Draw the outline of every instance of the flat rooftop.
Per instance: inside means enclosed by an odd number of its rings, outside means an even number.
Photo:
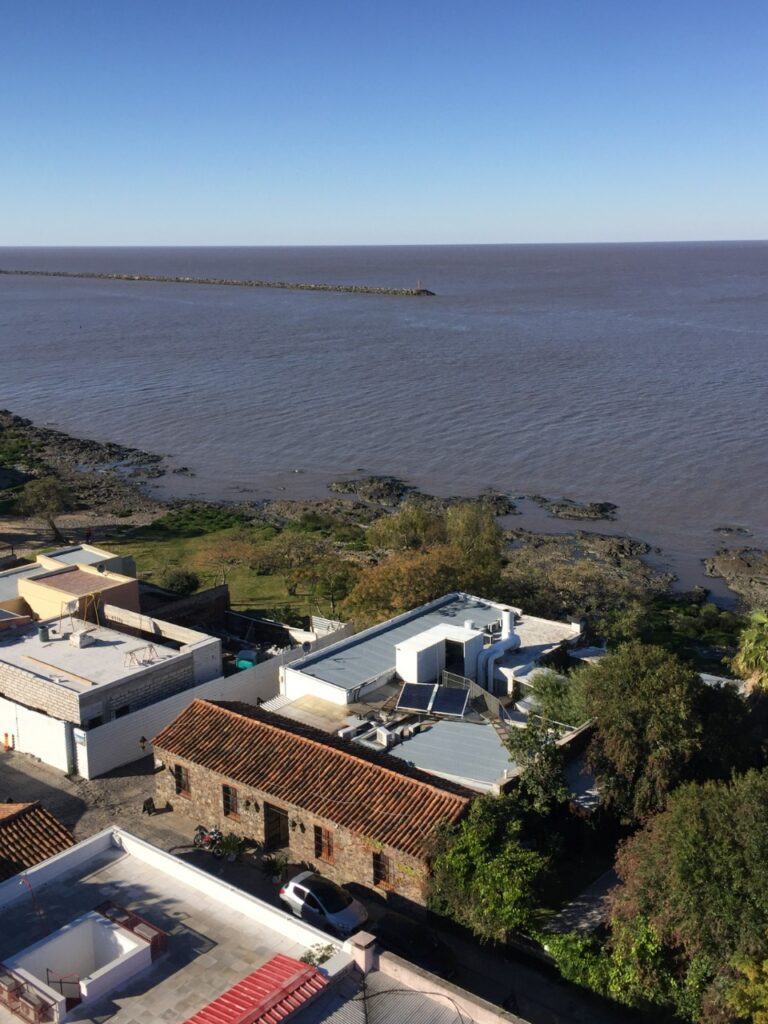
[[[37,624],[13,631],[13,635],[0,634],[0,662],[6,663],[49,682],[79,692],[89,692],[93,687],[123,680],[152,666],[181,656],[178,651],[154,641],[150,644],[145,640],[65,615],[60,633],[58,619],[48,621],[49,640],[40,639]],[[69,633],[87,629],[93,643],[81,648],[73,646],[69,640]]]
[[[89,545],[75,545],[46,553],[48,557],[54,559],[64,564],[83,565],[95,565],[115,557],[112,553]]]
[[[426,630],[443,625],[462,627],[468,620],[481,630],[500,622],[502,609],[507,606],[466,594],[453,593],[439,600],[366,630],[323,650],[292,663],[290,669],[350,691],[396,666],[395,648]],[[564,641],[573,639],[581,633],[577,626],[523,615],[514,628],[521,638],[520,664],[533,660]]]
[[[18,580],[36,577],[52,571],[37,563],[31,563],[30,565],[18,567],[6,570],[0,573],[0,601],[15,600],[18,596]]]
[[[113,577],[108,574],[98,574],[91,572],[86,572],[74,565],[63,569],[47,570],[45,575],[38,578],[36,583],[68,594],[74,597],[80,597],[107,590],[125,584],[127,579]]]
[[[0,886],[0,913],[14,926],[0,930],[0,963],[40,940],[43,931],[54,932],[108,900],[137,915],[168,934],[167,951],[143,971],[103,997],[78,1005],[66,1019],[101,1024],[134,1024],[157,1021],[180,1024],[280,952],[298,960],[312,944],[333,942],[329,936],[192,866],[120,830],[97,835],[27,873],[35,895],[34,902],[15,879],[13,890]],[[18,1018],[0,1006],[0,1024],[18,1024]],[[3,905],[3,892],[9,892],[13,906]]]
[[[508,752],[499,735],[491,724],[482,722],[441,720],[431,722],[414,735],[389,749],[388,753],[432,774],[481,790],[488,791],[514,767]]]

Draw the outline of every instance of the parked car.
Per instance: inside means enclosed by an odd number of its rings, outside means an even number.
[[[456,960],[453,952],[438,936],[432,929],[398,913],[387,911],[368,930],[374,934],[383,948],[414,963],[433,974],[449,979],[456,974]]]
[[[356,900],[343,888],[315,872],[306,871],[297,875],[281,888],[279,894],[281,900],[293,914],[314,925],[329,928],[340,936],[347,937],[356,931],[367,921],[368,915],[364,906]]]

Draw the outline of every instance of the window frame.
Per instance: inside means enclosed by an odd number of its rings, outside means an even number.
[[[330,864],[334,864],[334,844],[332,831],[328,828],[322,825],[314,824],[314,850],[316,858]]]
[[[383,851],[375,850],[372,854],[372,874],[374,886],[385,888],[392,888],[394,885],[395,874],[393,858]]]
[[[222,805],[224,817],[238,821],[240,820],[239,807],[239,794],[237,788],[229,784],[222,784]]]
[[[175,782],[175,787],[176,795],[188,798],[191,796],[191,786],[189,772],[189,768],[179,763],[175,763],[173,771]]]

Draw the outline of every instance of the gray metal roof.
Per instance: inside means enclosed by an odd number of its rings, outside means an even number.
[[[500,620],[502,606],[470,595],[455,593],[353,636],[292,664],[290,668],[348,690],[354,689],[363,683],[395,667],[395,645],[439,624],[463,625],[465,620],[472,620],[480,629]]]
[[[48,557],[56,559],[57,561],[65,564],[94,565],[104,562],[107,558],[112,557],[108,553],[91,550],[80,545],[75,546],[48,553]]]
[[[429,727],[388,750],[389,754],[412,763],[420,769],[453,779],[477,789],[488,790],[492,784],[503,777],[505,771],[513,767],[507,750],[492,725],[461,721],[436,721]]]
[[[18,596],[18,583],[19,579],[30,578],[51,571],[37,563],[33,563],[28,566],[24,566],[10,570],[0,574],[0,601],[12,600]]]

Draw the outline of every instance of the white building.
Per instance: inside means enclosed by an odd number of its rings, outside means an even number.
[[[333,644],[283,667],[280,696],[267,703],[266,708],[374,749],[383,750],[423,770],[480,791],[500,791],[515,773],[505,742],[506,730],[526,724],[531,705],[526,682],[545,657],[578,644],[583,624],[551,621],[524,614],[521,610],[458,591]]]

